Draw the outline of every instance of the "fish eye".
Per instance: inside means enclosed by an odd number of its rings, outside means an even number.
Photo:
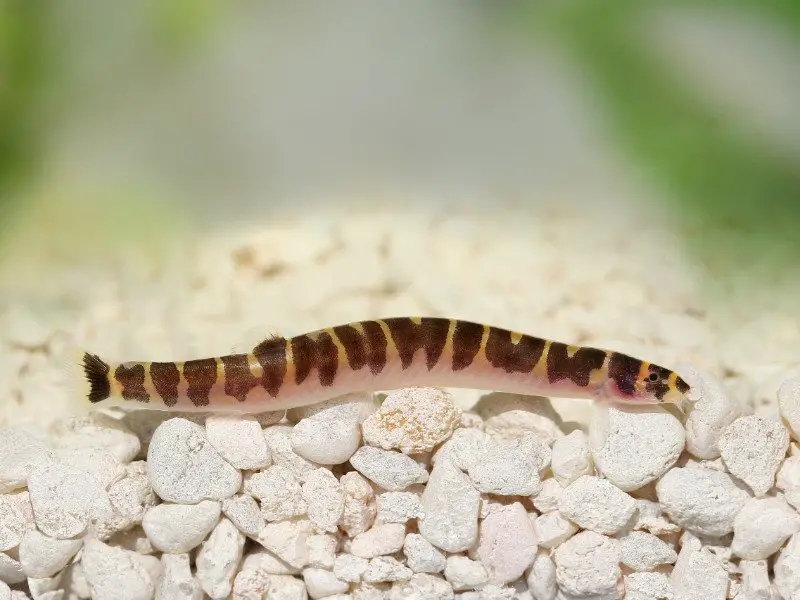
[[[656,372],[652,372],[648,375],[647,379],[649,382],[653,382],[654,383],[660,380],[660,376]]]

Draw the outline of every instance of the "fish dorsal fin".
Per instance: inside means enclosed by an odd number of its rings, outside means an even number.
[[[279,349],[283,351],[286,340],[284,337],[277,334],[272,334],[253,348],[253,354],[263,354],[273,352]]]

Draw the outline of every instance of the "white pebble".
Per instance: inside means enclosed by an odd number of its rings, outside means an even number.
[[[60,573],[53,577],[41,578],[35,578],[29,577],[27,581],[29,590],[34,598],[38,600],[61,600],[64,595],[64,590],[60,589],[63,575],[64,574]]]
[[[521,437],[505,444],[488,443],[479,457],[469,468],[468,473],[476,488],[481,492],[498,495],[518,495],[527,496],[539,494],[541,487],[539,472],[542,459],[541,444],[533,434],[526,433]]]
[[[257,536],[264,524],[263,519],[259,505],[250,495],[244,494],[240,494],[222,501],[222,512],[243,534],[250,536]]]
[[[626,594],[624,600],[673,600],[675,597],[669,578],[666,574],[659,572],[635,572],[624,577]]]
[[[12,600],[11,590],[8,585],[4,582],[0,581],[0,600]]]
[[[590,426],[590,445],[595,465],[605,478],[623,491],[636,490],[657,479],[675,464],[684,448],[685,440],[685,430],[679,420],[664,409],[656,406],[644,407],[597,405]]]
[[[791,537],[789,542],[780,552],[774,565],[774,575],[776,587],[784,599],[795,600],[800,593],[800,532]]]
[[[266,469],[271,463],[270,453],[260,424],[253,416],[215,415],[209,415],[205,421],[206,435],[209,442],[225,460],[237,469],[248,470]]]
[[[444,572],[444,576],[451,586],[454,591],[460,591],[477,588],[487,583],[489,579],[487,571],[481,562],[474,561],[464,556],[456,555],[452,555],[447,558]]]
[[[563,494],[560,499],[558,508],[562,515],[566,517],[584,529],[589,529],[598,533],[609,535],[619,532],[632,518],[636,509],[636,504],[633,498],[606,480],[599,477],[584,475],[564,489]]]
[[[783,462],[776,476],[776,487],[783,492],[788,503],[792,505],[796,510],[800,511],[800,455],[787,457]]]
[[[17,560],[7,554],[0,552],[0,580],[11,585],[24,581],[27,577],[23,574],[21,563]]]
[[[141,443],[138,437],[131,431],[120,420],[100,412],[93,411],[84,416],[76,416],[57,423],[52,427],[52,434],[58,448],[73,448],[103,447],[111,451],[121,463],[128,463],[135,459],[141,448]]]
[[[189,554],[163,554],[161,558],[163,569],[163,574],[156,589],[155,600],[203,600],[203,591],[198,580],[192,575]]]
[[[30,522],[23,511],[23,507],[20,501],[22,493],[18,494],[6,494],[0,495],[0,551],[6,551],[17,546],[20,542],[25,534],[33,525],[32,513]],[[25,502],[29,504],[28,492],[22,492],[26,495]]]
[[[369,565],[362,577],[363,581],[369,583],[391,582],[408,580],[413,576],[413,572],[393,557],[387,556],[378,556],[370,560]]]
[[[631,531],[618,538],[621,563],[625,565],[634,571],[651,571],[662,565],[673,564],[677,559],[677,554],[672,546],[653,534],[641,531]]]
[[[773,596],[772,584],[770,583],[767,560],[752,561],[748,560],[740,560],[739,567],[742,573],[741,592],[744,600],[772,600]]]
[[[308,550],[307,543],[311,528],[310,520],[302,519],[280,521],[275,523],[267,523],[259,534],[258,542],[285,562],[295,568],[304,568],[308,563]]]
[[[108,489],[108,495],[113,508],[113,515],[108,519],[104,519],[95,524],[94,530],[97,537],[103,540],[107,539],[115,533],[127,530],[133,526],[141,523],[146,510],[155,505],[157,500],[146,473],[147,466],[144,461],[136,461],[125,466],[126,474],[122,479],[112,484]]]
[[[411,492],[385,492],[377,496],[377,518],[384,523],[405,523],[410,520],[423,516],[420,497],[418,494]]]
[[[484,419],[484,426],[486,433],[499,442],[508,442],[521,437],[526,433],[532,433],[544,443],[550,446],[557,439],[564,435],[557,423],[559,419],[548,399],[538,397],[501,393],[491,393],[482,396],[480,401],[475,406],[474,411]]]
[[[397,390],[388,394],[378,411],[369,416],[361,425],[365,442],[387,450],[397,449],[406,454],[426,452],[448,438],[460,423],[461,411],[454,403],[449,394],[442,389],[429,387],[413,387]]]
[[[516,502],[494,512],[481,522],[477,551],[477,555],[488,572],[490,582],[500,585],[511,582],[521,577],[527,568],[532,564],[537,548],[537,540],[533,525],[522,504]]]
[[[663,509],[673,522],[691,531],[702,535],[717,536],[725,535],[733,531],[734,519],[749,498],[749,494],[735,484],[728,474],[705,468],[673,468],[659,480],[656,486],[656,493]]]
[[[339,541],[335,535],[326,533],[310,535],[307,541],[308,553],[308,566],[327,569],[332,569],[334,563],[336,551]]]
[[[545,479],[542,483],[542,487],[539,493],[534,497],[533,502],[534,507],[539,511],[543,513],[552,511],[557,509],[560,499],[563,494],[564,488],[554,477]]]
[[[222,518],[206,541],[202,545],[196,557],[197,577],[203,590],[214,600],[221,600],[225,598],[231,593],[233,581],[242,558],[245,537],[227,518]]]
[[[406,557],[406,565],[416,573],[439,573],[443,571],[445,567],[445,554],[435,547],[422,536],[419,534],[411,533],[406,536],[403,547],[403,551]]]
[[[543,553],[538,553],[526,577],[526,581],[532,600],[555,600],[557,592],[556,569],[555,564],[549,554]]]
[[[555,440],[552,447],[551,468],[556,481],[564,487],[570,484],[582,475],[590,475],[593,471],[593,464],[587,437],[581,430],[575,430],[566,436]]]
[[[59,540],[45,535],[34,529],[26,533],[19,547],[19,558],[23,571],[27,577],[42,578],[51,577],[66,567],[69,562],[82,546],[82,540],[76,539]]]
[[[388,600],[453,600],[454,596],[453,589],[449,583],[445,581],[442,577],[428,574],[415,574],[406,582],[401,582],[395,583],[389,593]]]
[[[721,383],[709,374],[698,370],[689,364],[677,365],[678,372],[692,388],[691,394],[695,402],[685,422],[686,436],[686,449],[696,457],[704,459],[714,459],[720,455],[717,446],[717,442],[724,428],[740,415],[740,408]]]
[[[59,449],[55,451],[56,458],[61,462],[76,469],[90,473],[106,488],[125,477],[125,469],[123,465],[111,451],[102,447],[82,447],[80,448],[73,448]]]
[[[307,600],[308,596],[305,584],[302,580],[291,576],[283,575],[274,575],[269,577],[268,584],[267,600]],[[253,598],[260,600],[265,596],[235,596],[233,600],[250,600]]]
[[[638,530],[644,530],[657,535],[672,534],[677,533],[681,530],[679,526],[669,522],[662,514],[661,506],[656,502],[646,499],[636,498],[637,512],[637,519],[633,529]]]
[[[272,461],[274,465],[282,466],[288,468],[297,479],[302,483],[308,473],[318,468],[318,465],[296,453],[292,446],[291,435],[292,428],[284,425],[275,425],[264,430],[264,435],[271,454]]]
[[[780,386],[777,396],[780,412],[782,418],[791,432],[794,439],[800,441],[800,376],[786,381]]]
[[[369,558],[392,554],[401,550],[405,540],[405,526],[401,524],[391,523],[375,525],[369,530],[356,536],[352,541],[350,548],[351,553],[358,557]]]
[[[53,452],[39,439],[20,429],[6,428],[0,430],[0,493],[5,493],[24,488],[27,484],[29,474],[35,469],[43,467],[55,459]]]
[[[302,496],[307,505],[307,512],[309,520],[322,531],[333,532],[337,531],[339,522],[343,514],[345,502],[345,496],[338,480],[328,469],[320,468],[306,475],[306,480],[302,487]]]
[[[341,553],[336,557],[333,567],[333,573],[339,579],[344,581],[356,583],[360,581],[361,577],[366,570],[369,564],[367,559],[347,553]]]
[[[302,493],[302,487],[289,468],[278,465],[273,465],[264,471],[256,473],[245,481],[244,487],[245,491],[260,501],[262,516],[268,521],[276,521],[305,514],[307,510],[307,505]]]
[[[350,460],[351,465],[363,475],[384,489],[390,491],[402,491],[414,484],[427,482],[429,477],[428,472],[411,458],[399,452],[367,446],[361,446],[353,455]]]
[[[449,439],[440,446],[433,456],[434,465],[438,460],[446,458],[461,470],[467,471],[480,457],[484,450],[486,445],[490,438],[482,431],[478,429],[467,429],[461,428],[455,430]]]
[[[478,532],[478,515],[480,504],[480,494],[473,486],[468,477],[447,460],[439,460],[435,465],[421,499],[424,516],[418,522],[419,532],[428,541],[442,550],[453,553],[467,550],[476,541]]]
[[[752,560],[766,559],[780,548],[785,541],[800,530],[800,516],[786,502],[782,497],[754,499],[747,500],[744,506],[736,516],[734,523],[734,536],[731,545],[732,552],[743,559]]]
[[[337,578],[335,574],[328,570],[316,568],[305,568],[302,573],[304,581],[310,597],[314,600],[328,597],[337,594],[341,594],[347,592],[349,588],[348,582]]]
[[[300,573],[301,569],[292,566],[282,560],[271,552],[263,548],[254,548],[245,555],[239,571],[260,571],[267,575],[295,575]]]
[[[345,463],[358,448],[361,438],[361,430],[360,425],[366,417],[378,408],[373,394],[364,392],[350,394],[315,405],[313,409],[293,409],[288,412],[290,420],[300,417],[291,432],[291,444],[296,453],[307,460],[323,465],[333,465]]]
[[[725,600],[729,585],[729,579],[723,562],[708,549],[703,547],[697,539],[690,539],[684,543],[670,577],[670,582],[674,591],[675,598],[683,600]]]
[[[748,415],[737,419],[724,429],[717,443],[723,460],[729,472],[746,483],[753,491],[756,496],[763,496],[773,487],[776,473],[787,452],[789,444],[789,434],[780,422],[757,415]]]
[[[368,481],[357,472],[353,471],[343,475],[340,479],[340,483],[345,494],[345,505],[340,525],[341,529],[349,536],[353,537],[368,530],[372,525],[377,513],[376,504],[374,500],[374,492]]]
[[[188,505],[163,503],[149,509],[143,518],[142,527],[155,549],[163,552],[179,554],[189,552],[200,544],[218,523],[220,519],[220,503],[216,501],[205,500],[196,504]]]
[[[538,545],[543,548],[552,549],[563,543],[578,531],[578,526],[562,515],[558,510],[555,510],[536,517],[533,523]]]
[[[30,475],[28,484],[31,502],[37,527],[44,533],[54,538],[63,539],[71,538],[82,534],[91,522],[110,517],[114,512],[105,489],[96,478],[86,472],[55,463],[37,469]]]
[[[119,600],[122,596],[127,600],[149,600],[154,596],[155,588],[140,556],[126,550],[107,545],[97,540],[87,539],[84,544],[81,561],[86,580],[92,595],[92,600]]]
[[[574,597],[583,598],[615,598],[621,578],[617,541],[592,531],[584,531],[577,534],[556,549],[554,556],[557,583],[561,591]]]
[[[184,418],[172,418],[161,424],[154,433],[148,449],[148,474],[154,491],[165,501],[192,504],[205,499],[220,500],[234,495],[240,488],[242,481],[242,473],[225,461],[222,457],[206,439],[204,428]]]

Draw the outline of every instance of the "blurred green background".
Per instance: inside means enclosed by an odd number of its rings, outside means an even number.
[[[776,288],[798,281],[800,251],[800,3],[791,0],[711,2],[594,0],[538,2],[223,2],[219,0],[147,0],[139,2],[4,0],[0,17],[0,238],[6,262],[39,254],[51,260],[85,260],[119,242],[132,241],[145,251],[181,231],[193,233],[209,227],[313,211],[315,198],[343,197],[341,210],[381,210],[373,191],[394,186],[426,190],[426,199],[405,208],[421,210],[441,196],[470,211],[495,210],[502,204],[524,212],[567,197],[577,205],[624,195],[676,229],[692,262],[713,274],[709,281],[724,291],[726,282],[743,278]]]

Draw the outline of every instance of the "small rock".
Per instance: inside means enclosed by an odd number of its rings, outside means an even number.
[[[449,439],[440,446],[433,456],[433,465],[439,460],[445,458],[450,461],[461,470],[467,471],[480,458],[486,447],[490,439],[484,432],[478,429],[466,429],[463,428],[455,430]]]
[[[11,590],[5,582],[0,581],[0,600],[12,600]]]
[[[411,533],[406,536],[403,547],[403,551],[406,557],[406,565],[416,573],[439,573],[443,571],[445,567],[445,554],[435,547],[422,536],[419,534]]]
[[[256,537],[264,524],[260,508],[257,502],[250,495],[244,494],[240,494],[222,501],[222,512],[240,531],[246,535]]]
[[[341,580],[355,583],[360,581],[361,577],[368,567],[369,563],[367,559],[346,553],[342,553],[337,556],[334,562],[333,568],[333,572],[336,577]]]
[[[268,521],[276,521],[305,514],[307,510],[307,505],[302,493],[302,487],[289,468],[278,465],[273,465],[264,471],[256,473],[246,481],[244,485],[245,491],[260,501],[263,518]]]
[[[161,424],[154,433],[148,451],[148,473],[153,489],[163,500],[171,502],[193,504],[205,499],[218,500],[233,496],[239,489],[242,483],[242,473],[226,462],[208,441],[202,427],[184,418],[172,418]]]
[[[453,553],[465,551],[476,541],[478,532],[478,513],[480,505],[480,494],[473,486],[469,478],[447,460],[439,460],[434,467],[426,487],[421,497],[422,509],[425,516],[418,521],[419,532],[429,542],[442,550]]]
[[[264,469],[272,463],[269,451],[260,423],[252,416],[211,415],[206,418],[205,425],[208,441],[225,460],[237,469],[248,470]]]
[[[531,596],[533,600],[555,600],[557,592],[556,569],[555,564],[549,554],[539,552],[536,557],[527,575],[526,580]]]
[[[718,442],[718,448],[729,472],[746,483],[753,491],[756,496],[763,496],[773,487],[776,473],[789,447],[789,434],[779,422],[757,415],[748,415],[737,419],[723,430]]]
[[[62,463],[79,470],[87,472],[94,476],[105,488],[125,477],[125,468],[111,451],[102,447],[82,447],[80,448],[73,448],[59,449],[55,451],[56,458]]]
[[[411,485],[428,481],[429,476],[426,470],[411,458],[399,452],[381,449],[368,446],[361,446],[353,455],[350,460],[351,465],[360,473],[384,489],[390,491],[402,491]]]
[[[551,549],[555,548],[564,542],[577,532],[579,528],[571,521],[562,515],[558,510],[555,510],[536,517],[533,523],[538,545],[543,548]]]
[[[794,600],[800,592],[800,533],[792,536],[787,544],[780,552],[774,565],[774,580],[777,588],[782,598]]]
[[[536,397],[495,392],[483,395],[473,410],[484,419],[484,428],[487,434],[499,442],[509,442],[521,437],[527,433],[532,433],[546,445],[551,446],[555,440],[565,436],[557,424],[560,420],[549,399]]]
[[[464,556],[454,555],[447,558],[444,571],[444,575],[454,591],[460,591],[478,588],[488,582],[488,576],[486,568],[479,561],[474,561]]]
[[[264,435],[271,454],[273,465],[282,466],[290,470],[297,480],[303,483],[308,473],[318,468],[318,465],[308,460],[295,452],[292,445],[291,436],[292,428],[284,425],[275,425],[264,430]]]
[[[623,536],[619,537],[620,562],[634,571],[652,571],[663,565],[673,564],[677,559],[677,554],[672,546],[653,534],[641,531],[630,531]]]
[[[564,490],[559,503],[558,509],[563,515],[584,529],[589,529],[598,533],[609,535],[619,532],[632,518],[636,509],[636,504],[634,499],[604,479],[594,476],[583,475]]]
[[[22,540],[19,550],[19,559],[24,573],[27,577],[40,578],[52,577],[67,566],[70,561],[82,546],[82,540],[78,539],[59,540],[45,535],[36,530],[32,530],[27,532]]]
[[[453,402],[449,394],[442,389],[429,387],[412,387],[394,391],[387,396],[378,411],[369,416],[361,425],[365,442],[387,450],[397,449],[406,454],[426,452],[448,438],[460,423],[461,411]]]
[[[680,527],[669,522],[662,514],[660,505],[656,502],[646,499],[636,498],[637,512],[637,519],[633,529],[636,530],[644,530],[658,536],[668,534],[679,533]]]
[[[209,537],[202,545],[196,557],[197,577],[202,588],[208,596],[214,600],[222,600],[228,597],[232,590],[232,584],[242,558],[245,537],[227,518],[222,518],[211,533]]]
[[[33,470],[41,468],[55,460],[53,452],[39,439],[20,429],[7,428],[0,430],[0,493],[6,493],[23,488],[27,485],[29,475]]]
[[[300,573],[301,569],[292,566],[282,560],[271,552],[263,548],[254,548],[245,555],[239,571],[255,570],[260,571],[267,575],[296,575]]]
[[[311,523],[306,519],[282,520],[275,523],[267,523],[259,534],[257,541],[263,546],[291,566],[300,569],[306,566],[309,560],[307,543],[311,529]]]
[[[714,459],[720,455],[717,442],[723,430],[740,415],[741,409],[734,399],[730,396],[724,386],[709,374],[702,372],[687,364],[676,366],[682,377],[692,388],[694,404],[685,422],[686,436],[686,449],[695,456],[702,459]]]
[[[377,496],[377,516],[380,521],[384,523],[405,523],[410,520],[419,518],[423,516],[420,498],[418,494],[411,492],[385,492]]]
[[[773,596],[772,586],[769,579],[768,565],[766,560],[751,561],[749,560],[740,560],[739,567],[742,573],[742,581],[741,594],[745,600],[772,600]]]
[[[207,500],[191,505],[162,503],[149,509],[142,520],[142,526],[154,548],[162,552],[178,554],[187,553],[202,543],[205,538],[219,522],[221,512],[219,502]]]
[[[468,473],[476,488],[481,492],[498,495],[527,496],[539,494],[541,487],[541,481],[539,476],[542,460],[542,445],[533,434],[526,434],[505,445],[489,443],[480,456],[469,468]],[[545,463],[549,463],[549,454]]]
[[[136,461],[125,466],[125,476],[108,487],[108,494],[113,510],[113,515],[108,519],[103,519],[95,524],[94,532],[98,539],[106,540],[116,533],[125,531],[136,525],[140,524],[146,511],[156,504],[157,500],[146,473],[147,466],[144,461]]]
[[[659,572],[635,572],[625,576],[625,589],[626,591],[625,600],[673,600],[675,597],[669,578],[666,574]]]
[[[645,407],[598,405],[590,425],[590,445],[595,465],[605,478],[623,491],[637,490],[661,476],[677,462],[685,443],[685,430],[678,419],[661,407],[655,406]]]
[[[135,459],[141,448],[141,443],[138,437],[120,420],[100,412],[91,412],[86,415],[73,417],[57,423],[52,428],[52,434],[57,448],[72,449],[102,447],[112,452],[120,463],[128,463]]]
[[[72,538],[84,533],[91,522],[111,517],[113,509],[105,489],[96,478],[85,472],[56,463],[51,463],[32,472],[28,482],[31,502],[37,527],[45,534],[58,539]]]
[[[93,600],[119,600],[124,592],[124,600],[150,600],[155,592],[155,588],[140,556],[126,550],[109,546],[98,540],[87,539],[84,544],[81,561],[88,586]]]
[[[618,598],[618,587],[621,577],[617,541],[592,531],[584,531],[577,534],[556,549],[554,556],[557,584],[561,591],[572,596],[582,598]]]
[[[784,493],[786,501],[800,512],[800,456],[790,456],[784,460],[776,476],[776,487]]]
[[[326,569],[332,569],[339,540],[334,534],[317,534],[309,536],[307,543],[309,557],[308,566]]]
[[[545,479],[542,483],[542,487],[540,491],[533,500],[533,504],[536,509],[542,513],[550,512],[557,509],[560,499],[563,494],[564,488],[557,481],[554,477]]]
[[[10,585],[16,584],[25,581],[26,577],[23,573],[21,563],[17,560],[7,554],[0,552],[0,580]]]
[[[587,437],[581,430],[575,430],[566,436],[555,440],[552,448],[551,469],[556,480],[564,488],[582,475],[593,475],[593,464]]]
[[[744,559],[754,561],[766,559],[778,550],[785,541],[800,530],[800,516],[786,502],[782,497],[756,499],[754,498],[747,501],[736,516],[734,522],[734,536],[731,545],[732,552]]]
[[[441,577],[428,574],[415,574],[406,582],[399,582],[394,584],[389,594],[388,600],[454,600],[453,587]]]
[[[784,422],[791,432],[794,439],[800,441],[800,377],[796,377],[785,381],[780,387],[777,394],[780,414]]]
[[[401,550],[405,540],[405,526],[400,524],[392,523],[375,525],[369,530],[356,536],[352,541],[350,548],[350,552],[354,555],[364,558],[370,558],[392,554]]]
[[[155,600],[203,600],[203,591],[198,580],[192,575],[189,554],[163,554],[161,558],[163,573],[156,590]]]
[[[32,513],[30,522],[26,517],[23,511],[23,507],[18,497],[23,494],[5,494],[0,496],[0,551],[6,551],[18,546],[26,532],[33,526]],[[26,497],[25,502],[29,504],[28,492],[23,492]]]
[[[670,582],[674,591],[674,598],[692,600],[725,600],[728,591],[729,579],[723,562],[697,540],[693,539],[684,543],[670,577]]]
[[[308,517],[315,526],[321,530],[333,533],[338,530],[338,524],[344,512],[345,496],[339,482],[331,472],[323,467],[308,474],[305,482],[302,486],[302,496],[306,503]]]
[[[387,556],[378,556],[370,560],[369,565],[362,577],[363,582],[374,583],[402,581],[408,580],[413,576],[413,572],[393,557]]]
[[[377,513],[376,504],[374,500],[374,492],[368,481],[357,472],[353,471],[341,476],[340,483],[345,494],[345,504],[340,526],[343,531],[351,538],[368,530],[372,525]]]
[[[349,588],[348,582],[338,579],[334,573],[328,570],[316,568],[305,568],[302,574],[310,597],[315,600],[329,597],[335,594],[341,594],[347,592]]]
[[[663,509],[672,521],[684,528],[701,535],[722,536],[733,531],[735,517],[748,500],[748,493],[736,485],[728,474],[709,469],[699,468],[673,468],[661,478],[656,486],[656,493]]]
[[[511,582],[521,577],[525,571],[532,563],[536,553],[537,540],[533,525],[522,504],[517,502],[494,512],[481,522],[477,551],[477,555],[487,570],[490,582],[500,585]]]

